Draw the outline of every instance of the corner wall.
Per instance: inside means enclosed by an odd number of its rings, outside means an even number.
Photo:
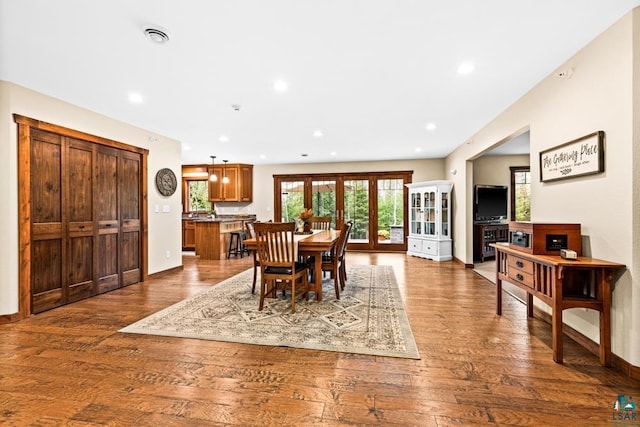
[[[3,202],[0,206],[0,279],[0,315],[17,313],[18,309],[18,273],[17,138],[17,127],[13,120],[13,113],[110,139],[149,150],[148,163],[148,273],[152,274],[182,265],[181,246],[181,200],[179,191],[167,198],[160,195],[155,186],[155,175],[158,170],[167,167],[173,170],[177,177],[181,176],[181,146],[179,142],[147,131],[8,82],[0,81],[0,185],[3,189]],[[163,206],[168,206],[169,212],[163,213]],[[160,212],[154,212],[157,205]]]
[[[640,293],[638,280],[633,280],[638,269],[638,257],[633,257],[639,235],[633,232],[633,202],[638,205],[630,175],[635,143],[633,109],[633,59],[638,57],[633,45],[633,28],[637,26],[639,11],[635,8],[565,63],[559,66],[558,70],[574,69],[571,78],[560,79],[554,72],[446,158],[446,168],[472,173],[471,160],[498,142],[526,127],[530,128],[532,191],[532,222],[576,222],[582,224],[582,233],[589,240],[585,252],[593,257],[627,264],[627,270],[614,285],[612,300],[612,351],[635,366],[640,366],[640,353],[638,344],[640,337],[634,308],[640,305]],[[597,130],[604,130],[606,134],[605,153],[605,173],[562,180],[551,183],[541,183],[539,179],[539,152],[591,133]],[[454,178],[458,190],[455,203],[462,207],[454,219],[454,226],[458,229],[471,227],[472,220],[471,191],[468,175],[459,174]],[[565,322],[594,341],[599,342],[598,316],[593,310],[565,310],[564,317]],[[472,263],[472,234],[467,233],[463,243],[460,238],[454,256]]]

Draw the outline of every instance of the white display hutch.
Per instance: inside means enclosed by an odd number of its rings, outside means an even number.
[[[429,181],[406,184],[409,190],[409,216],[408,255],[417,256],[438,261],[452,260],[451,217],[451,192],[453,183],[449,181]]]

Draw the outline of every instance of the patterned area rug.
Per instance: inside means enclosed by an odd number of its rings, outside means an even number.
[[[264,345],[292,347],[416,359],[420,358],[391,266],[352,265],[348,267],[348,281],[339,301],[335,299],[333,280],[326,277],[323,282],[323,301],[317,302],[312,292],[308,302],[301,298],[296,301],[296,314],[290,314],[290,293],[288,298],[279,293],[278,298],[266,298],[264,310],[258,311],[259,296],[251,294],[252,268],[216,285],[211,288],[124,328],[120,332],[181,337]]]

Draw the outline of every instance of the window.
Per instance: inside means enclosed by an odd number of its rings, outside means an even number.
[[[510,167],[511,173],[511,220],[516,221],[530,221],[530,206],[531,186],[530,167],[526,166],[522,167]]]
[[[211,209],[211,203],[208,198],[208,180],[187,180],[187,186],[186,184],[188,206],[185,206],[185,212],[209,212]]]

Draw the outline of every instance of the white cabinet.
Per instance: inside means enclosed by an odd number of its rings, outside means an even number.
[[[451,190],[454,183],[447,181],[429,181],[407,184],[409,195],[409,218],[408,255],[423,257],[439,261],[452,260],[451,219]]]

